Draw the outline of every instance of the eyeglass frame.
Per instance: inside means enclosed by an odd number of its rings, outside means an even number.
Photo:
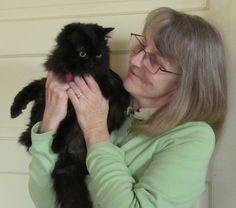
[[[133,49],[130,50],[136,54],[139,54],[142,50],[144,53],[146,57],[147,54],[150,58],[150,53],[145,50],[145,45],[143,43],[138,37],[143,37],[143,35],[138,34],[134,33],[130,33],[131,36],[130,41],[133,35],[137,40],[139,43],[141,47],[140,51],[137,53],[134,52]],[[160,69],[160,71],[172,74],[179,76],[183,75],[181,74],[183,73],[178,73],[167,70],[166,69],[165,67],[160,64],[157,63],[158,67],[156,71],[154,72],[153,72],[150,70],[148,70],[149,72],[153,74],[156,74]],[[148,69],[148,67],[146,68]]]

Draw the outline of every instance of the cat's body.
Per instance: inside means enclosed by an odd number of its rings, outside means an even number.
[[[114,28],[104,28],[95,24],[89,24],[73,23],[66,26],[57,37],[57,44],[45,64],[46,70],[52,70],[60,79],[65,81],[65,77],[69,73],[73,76],[77,75],[82,76],[88,74],[92,75],[98,84],[104,97],[109,100],[108,126],[109,132],[120,127],[125,118],[125,112],[129,104],[129,95],[124,89],[120,77],[109,68],[109,49],[107,45],[106,35]],[[69,101],[67,114],[64,120],[60,124],[55,134],[52,144],[52,150],[59,155],[53,171],[52,176],[58,205],[62,208],[88,208],[92,207],[85,181],[85,178],[88,173],[86,167],[85,161],[86,155],[86,148],[82,132],[78,124],[72,104]],[[11,107],[11,117],[14,118],[19,115],[29,102],[34,101],[31,113],[30,121],[26,130],[22,133],[19,142],[29,148],[31,145],[31,137],[30,132],[33,125],[37,122],[42,120],[45,104],[45,86],[46,78],[39,80],[35,80],[25,87],[17,94]]]

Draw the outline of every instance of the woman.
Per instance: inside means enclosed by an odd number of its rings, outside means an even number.
[[[147,17],[143,35],[131,34],[137,42],[130,55],[128,73],[124,79],[124,85],[126,89],[133,97],[132,105],[126,120],[120,129],[109,135],[106,122],[108,111],[108,102],[104,99],[96,82],[90,77],[81,78],[77,77],[74,82],[68,84],[60,83],[54,75],[49,72],[46,87],[46,106],[43,120],[32,128],[32,146],[30,150],[32,154],[32,159],[29,169],[30,176],[29,190],[36,207],[45,208],[55,208],[55,198],[52,188],[52,183],[50,176],[57,156],[51,152],[50,146],[53,138],[53,134],[61,120],[66,116],[67,100],[71,100],[76,111],[79,124],[83,131],[88,152],[86,162],[89,173],[87,182],[94,207],[111,208],[129,208],[133,207],[146,208],[190,208],[205,189],[205,182],[209,160],[214,149],[215,141],[215,135],[219,130],[226,114],[226,79],[223,44],[220,36],[216,30],[200,17],[187,15],[168,8],[161,8],[151,12]]]

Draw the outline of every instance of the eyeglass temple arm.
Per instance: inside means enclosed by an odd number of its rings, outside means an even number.
[[[137,36],[142,37],[143,35],[138,34],[134,33],[130,33],[131,36]]]

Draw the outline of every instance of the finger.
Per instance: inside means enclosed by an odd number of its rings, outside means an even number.
[[[52,71],[48,71],[47,75],[46,84],[46,88],[47,90],[50,86],[51,84],[52,86],[52,82],[56,79],[53,77],[55,77],[53,72]]]
[[[45,91],[46,101],[48,101],[49,96],[50,98],[49,94],[50,94],[49,90],[49,86],[51,82],[53,74],[53,72],[52,71],[48,71],[47,74],[45,86],[45,89],[46,93]]]
[[[73,90],[73,88],[72,90],[71,88],[67,90],[68,97],[70,98],[73,104],[75,104],[76,107],[79,103],[79,100],[76,96],[76,95]]]
[[[74,82],[70,82],[69,85],[70,87],[73,91],[77,98],[78,98],[83,95],[81,91],[78,87]]]
[[[71,87],[67,84],[69,83],[61,83],[58,79],[56,75],[52,72],[48,72],[47,76],[46,89],[46,100],[47,102],[51,102],[51,101],[55,94],[57,96],[61,92],[65,91]]]
[[[82,102],[82,99],[79,98],[78,100],[78,98],[75,94],[72,88],[71,88],[67,90],[67,92],[69,99],[70,99],[75,110],[75,111],[79,113],[80,111],[80,107],[81,103],[79,102]]]
[[[70,87],[68,83],[59,83],[57,86],[57,88],[63,91],[65,91],[69,89]]]
[[[67,90],[69,87],[68,83],[62,82],[58,79],[58,78],[53,72],[49,71],[47,77],[47,81],[46,85],[48,85],[45,87],[50,87],[50,89],[56,87],[57,87],[62,90]]]
[[[47,71],[47,78],[49,78],[53,76],[53,72],[51,71]]]
[[[75,77],[74,82],[75,80],[75,83],[83,94],[87,96],[89,96],[91,93],[91,91],[88,86],[84,79],[81,77],[77,77],[79,76]]]
[[[45,87],[47,88],[51,79],[52,75],[52,72],[48,71],[47,73],[46,80],[46,86]]]
[[[101,93],[101,92],[100,88],[98,84],[95,80],[90,74],[89,76],[85,76],[84,78],[87,84],[91,91],[95,93],[95,94],[100,93]]]
[[[47,90],[47,95],[50,96],[51,96],[57,92],[61,92],[65,91],[64,92],[70,88],[69,84],[65,83],[59,83],[55,80],[52,80],[49,84]]]
[[[53,71],[48,71],[47,74],[47,83],[50,83],[53,79],[54,81],[56,77]]]

